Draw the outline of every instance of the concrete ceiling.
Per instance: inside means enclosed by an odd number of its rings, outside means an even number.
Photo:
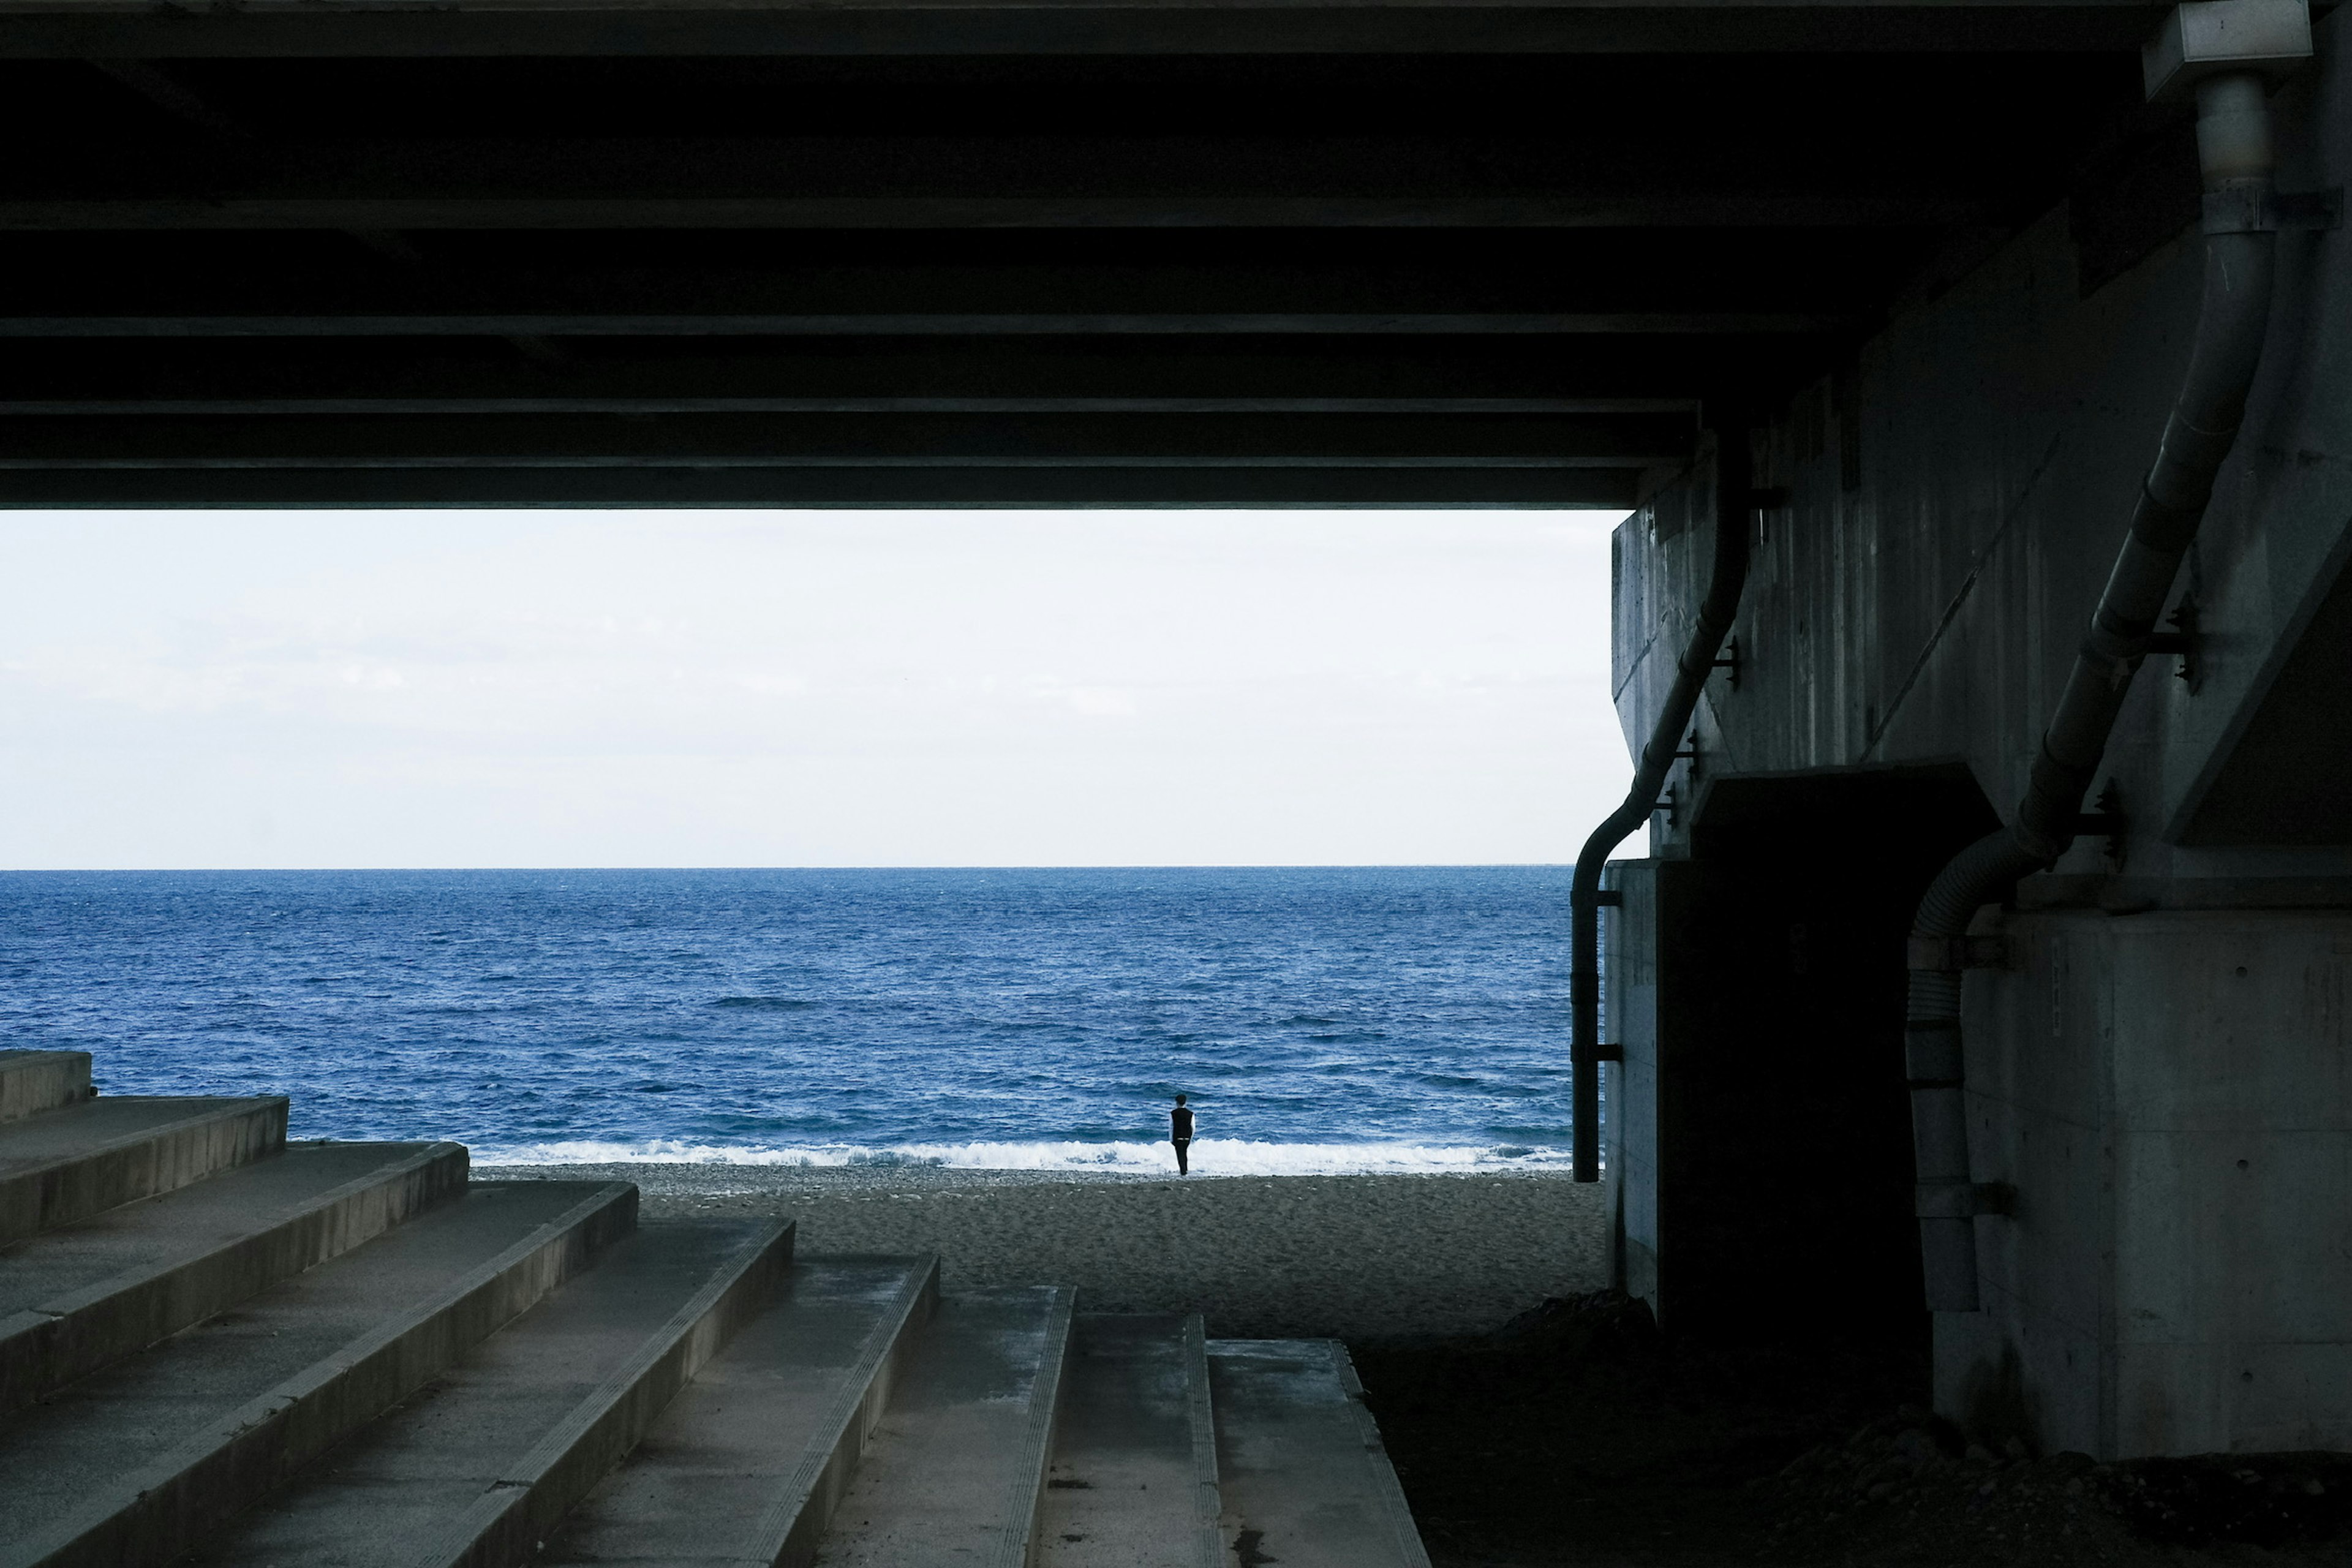
[[[2177,132],[2139,106],[2136,52],[2159,10],[2125,4],[931,5],[273,3],[215,6],[18,0],[0,17],[0,502],[27,505],[1629,505],[1642,470],[1687,455],[1701,399],[1780,396],[1837,368],[1875,323],[2071,193],[2160,186],[2179,159]]]

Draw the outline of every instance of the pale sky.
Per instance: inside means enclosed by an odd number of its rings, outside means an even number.
[[[1631,766],[1609,702],[1609,534],[1620,513],[1165,512],[0,513],[0,866],[14,868],[521,867],[1498,863],[1566,861],[1627,787]]]

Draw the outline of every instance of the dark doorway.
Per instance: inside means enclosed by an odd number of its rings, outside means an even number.
[[[1917,900],[1950,855],[1999,822],[1965,765],[1716,778],[1696,795],[1688,858],[1656,866],[1655,1144],[1657,1294],[1663,1319],[1675,1332],[1837,1338],[1924,1335],[1902,1030],[1907,933]]]

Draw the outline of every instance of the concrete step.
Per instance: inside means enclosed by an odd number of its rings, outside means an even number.
[[[1206,1345],[1227,1541],[1241,1563],[1280,1562],[1286,1568],[1430,1568],[1427,1556],[1344,1346],[1335,1341],[1210,1341]]]
[[[944,1299],[916,1341],[865,1460],[840,1502],[814,1561],[827,1568],[1019,1568],[1031,1562],[1070,1331],[1073,1291],[1059,1287],[998,1288]]]
[[[250,1099],[125,1097],[91,1100],[0,1123],[0,1243],[86,1218],[110,1208],[177,1188],[229,1168],[277,1152],[284,1147],[288,1100],[281,1097]]]
[[[744,1321],[767,1306],[790,1264],[792,1226],[781,1221],[709,1221],[651,1224],[609,1248],[590,1270],[579,1275],[192,1554],[194,1564],[302,1563],[308,1568],[488,1568],[523,1562],[559,1521],[635,1443],[675,1394]]]
[[[936,1259],[831,1258],[794,1264],[779,1300],[736,1337],[665,1410],[636,1449],[565,1520],[531,1561],[535,1568],[624,1562],[642,1568],[807,1563],[878,1423],[911,1342],[937,1305]]]
[[[527,1310],[635,1226],[635,1188],[624,1184],[516,1183],[482,1185],[135,1356],[71,1384],[0,1426],[0,1568],[163,1563],[438,1374],[503,1324]]]
[[[90,1055],[86,1052],[13,1049],[0,1051],[0,1124],[89,1100],[94,1094],[90,1080]]]
[[[455,1198],[467,1184],[467,1151],[453,1143],[310,1143],[154,1197],[118,1206],[76,1225],[40,1233],[0,1250],[0,1414],[229,1308],[297,1273],[356,1247],[435,1203]]]
[[[1202,1325],[1200,1316],[1079,1313],[1076,1318],[1040,1530],[1040,1568],[1221,1568],[1223,1561],[1217,1461]]]

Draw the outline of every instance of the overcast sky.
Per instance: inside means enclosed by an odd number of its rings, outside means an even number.
[[[0,513],[0,866],[32,868],[1493,863],[1564,861],[1623,792],[1631,769],[1608,701],[1608,539],[1616,513]]]

